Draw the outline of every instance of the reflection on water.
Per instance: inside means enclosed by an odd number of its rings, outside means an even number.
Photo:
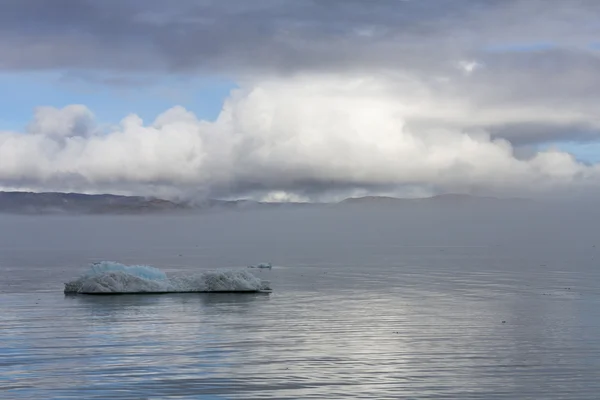
[[[392,234],[399,221],[381,227],[390,234],[381,237],[364,230],[353,235],[335,236],[332,230],[320,234],[307,223],[303,233],[294,232],[294,241],[277,241],[282,233],[274,228],[262,241],[246,233],[222,246],[223,237],[212,238],[213,228],[193,225],[207,245],[178,248],[172,254],[156,251],[156,237],[142,258],[131,261],[169,267],[178,272],[195,272],[200,258],[215,260],[230,257],[231,265],[246,265],[269,253],[278,256],[273,270],[255,273],[272,282],[273,294],[185,294],[101,296],[64,296],[61,282],[78,274],[81,262],[109,250],[82,246],[73,251],[69,244],[29,253],[25,246],[0,252],[0,273],[8,278],[0,284],[0,398],[201,398],[205,399],[312,398],[596,399],[600,388],[600,271],[596,265],[597,249],[569,241],[532,246],[518,238],[510,242],[513,232],[483,234],[479,231],[461,241],[451,234],[445,239],[437,230],[413,240],[406,234],[402,243]],[[132,253],[113,244],[112,253],[125,263]],[[166,226],[160,235],[182,229],[179,223]],[[249,237],[254,247],[244,247]]]
[[[9,390],[10,395],[26,397],[42,389],[59,397],[71,395],[75,397],[106,397],[108,393],[125,393],[132,388],[131,383],[137,381],[136,396],[153,396],[162,390],[166,396],[176,387],[184,392],[186,386],[195,391],[194,379],[199,379],[198,384],[228,367],[235,352],[235,345],[224,339],[221,331],[243,327],[238,320],[250,317],[269,299],[269,294],[188,294],[141,296],[130,295],[114,296],[62,296],[50,294],[35,295],[35,303],[30,295],[11,295],[12,307],[1,307],[4,317],[0,351],[3,389]],[[227,385],[228,379],[224,377],[215,380],[220,385]],[[204,388],[202,392],[210,393],[212,389]]]
[[[537,275],[535,288],[526,283],[506,282],[512,273],[474,275],[459,271],[435,271],[433,281],[419,273],[419,268],[406,266],[400,279],[391,279],[390,266],[367,275],[359,270],[305,268],[303,275],[328,275],[331,283],[340,280],[342,275],[351,277],[329,291],[312,291],[309,278],[303,290],[285,290],[269,294],[175,294],[171,295],[69,296],[52,293],[2,295],[0,305],[4,328],[0,332],[0,383],[8,398],[48,397],[107,398],[145,398],[175,396],[202,398],[334,398],[366,397],[375,398],[419,397],[484,398],[593,398],[600,387],[595,378],[600,370],[598,296],[578,292],[578,287],[557,289],[547,295],[536,287],[557,288],[561,277],[548,273]],[[285,269],[274,273],[282,281],[299,272]],[[495,282],[488,291],[482,288],[484,281]]]

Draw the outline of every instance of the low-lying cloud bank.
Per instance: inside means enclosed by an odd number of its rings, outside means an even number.
[[[517,126],[522,122],[560,127],[562,123],[592,123],[592,118],[559,109],[548,118],[548,109],[516,105],[511,108],[477,107],[474,103],[461,102],[449,91],[431,92],[432,83],[397,76],[320,74],[268,79],[256,79],[231,93],[216,121],[200,121],[192,112],[177,106],[165,111],[152,122],[143,121],[136,115],[128,115],[118,125],[107,127],[96,122],[92,111],[83,105],[71,105],[61,109],[40,107],[25,132],[0,132],[0,187],[4,189],[103,192],[171,197],[183,196],[266,199],[271,200],[327,200],[365,194],[423,195],[444,192],[531,196],[591,191],[600,181],[600,167],[577,162],[571,154],[555,150],[521,150],[512,138],[519,135],[512,130],[506,135],[493,130],[495,126]]]

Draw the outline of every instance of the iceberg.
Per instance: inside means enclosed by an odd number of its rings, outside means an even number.
[[[166,273],[155,267],[140,265],[128,265],[107,261],[91,264],[88,271],[75,280],[65,283],[64,294],[121,294],[194,293],[229,292],[270,292],[270,282],[260,279],[246,270],[230,270],[208,271],[193,275],[169,277]]]

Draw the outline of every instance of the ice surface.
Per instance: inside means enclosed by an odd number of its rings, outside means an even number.
[[[79,278],[65,284],[65,293],[84,293],[89,294],[112,293],[145,293],[210,292],[229,292],[266,291],[270,290],[268,281],[264,281],[245,270],[230,270],[210,271],[188,276],[169,277],[161,270],[153,267],[136,265],[129,266],[113,262],[104,261],[90,265],[90,269]]]
[[[142,265],[126,265],[114,262],[106,261],[97,262],[90,265],[90,270],[84,275],[89,277],[101,275],[112,272],[122,272],[139,277],[140,278],[151,280],[163,280],[167,279],[167,275],[159,269],[154,267]]]

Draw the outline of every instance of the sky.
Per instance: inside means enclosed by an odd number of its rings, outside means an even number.
[[[4,0],[0,8],[0,190],[59,191],[156,196],[166,198],[244,198],[268,201],[329,201],[352,196],[377,195],[416,197],[445,193],[522,197],[598,196],[600,180],[600,74],[600,2],[593,0],[252,0],[102,0]]]

